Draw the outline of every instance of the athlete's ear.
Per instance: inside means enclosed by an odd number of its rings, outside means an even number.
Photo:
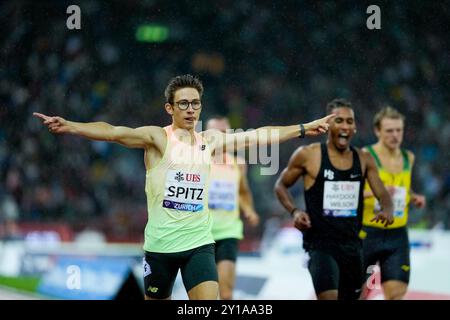
[[[353,130],[354,132],[355,135],[357,133],[357,129],[356,128]]]
[[[174,108],[173,107],[170,103],[166,103],[165,105],[165,109],[166,111],[169,115],[173,115],[174,112]]]
[[[381,134],[380,130],[376,127],[374,128],[374,132],[377,138],[380,139]]]

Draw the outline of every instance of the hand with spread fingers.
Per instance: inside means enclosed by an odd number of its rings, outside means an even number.
[[[379,211],[371,221],[372,222],[380,223],[384,223],[384,226],[387,227],[392,224],[394,223],[394,219],[393,214],[386,213],[385,211]]]

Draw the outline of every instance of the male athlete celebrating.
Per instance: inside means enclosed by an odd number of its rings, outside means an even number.
[[[290,212],[294,219],[294,224],[303,234],[303,244],[310,257],[308,265],[317,297],[322,300],[359,299],[363,278],[363,268],[362,245],[358,235],[361,228],[363,201],[364,180],[367,179],[376,197],[380,200],[383,210],[373,217],[373,221],[384,222],[385,226],[392,222],[392,201],[378,176],[376,165],[369,154],[351,146],[350,141],[356,130],[354,111],[349,101],[341,99],[335,99],[327,105],[327,113],[333,112],[336,116],[331,122],[327,143],[316,143],[297,149],[292,156],[287,167],[276,182],[275,191],[282,205]],[[301,176],[304,180],[306,210],[302,211],[296,207],[288,190]]]
[[[333,115],[301,125],[263,127],[251,132],[226,134],[216,130],[210,130],[200,133],[195,132],[194,128],[199,119],[202,107],[201,99],[203,92],[203,86],[200,80],[190,75],[183,75],[171,79],[165,91],[165,110],[172,118],[172,124],[165,127],[145,126],[134,129],[121,126],[113,126],[104,122],[81,123],[66,120],[57,116],[48,116],[38,113],[33,114],[42,119],[52,133],[66,133],[78,135],[89,139],[119,143],[127,147],[144,149],[144,161],[146,169],[146,181],[145,190],[147,195],[148,215],[148,222],[146,226],[144,248],[145,252],[144,269],[145,295],[146,299],[170,299],[177,272],[181,269],[182,278],[190,299],[216,299],[218,295],[217,271],[214,259],[214,242],[211,232],[212,221],[207,202],[210,160],[211,154],[217,151],[243,148],[258,144],[278,143],[301,136],[315,136],[328,131],[328,121]],[[273,133],[278,138],[268,139]]]

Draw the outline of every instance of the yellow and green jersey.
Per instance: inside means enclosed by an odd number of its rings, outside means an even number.
[[[379,172],[379,176],[386,187],[390,186],[395,188],[395,192],[392,198],[394,206],[394,223],[386,228],[391,229],[407,226],[408,216],[408,209],[410,200],[411,182],[411,167],[407,152],[402,149],[401,151],[403,158],[403,168],[401,172],[395,174],[387,171],[383,167],[379,158],[372,146],[368,146],[368,150],[374,158]],[[372,227],[385,228],[382,224],[369,221],[374,218],[376,213],[380,211],[380,207],[379,203],[375,197],[373,196],[364,199],[363,225]],[[365,184],[365,189],[370,190],[369,184]]]

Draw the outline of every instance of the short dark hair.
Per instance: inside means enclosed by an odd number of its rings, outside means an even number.
[[[183,88],[192,88],[196,89],[199,93],[201,99],[203,92],[203,84],[198,78],[194,76],[189,74],[181,75],[175,77],[170,80],[165,90],[165,97],[167,103],[173,104],[174,100],[174,96],[176,91]]]
[[[336,98],[327,104],[327,109],[326,107],[327,114],[331,114],[334,109],[345,107],[353,110],[352,104],[348,100],[341,98]]]
[[[373,124],[377,129],[381,129],[381,123],[384,118],[397,119],[401,119],[399,120],[405,121],[405,116],[397,110],[395,108],[388,106],[387,106],[383,108],[374,116]]]

